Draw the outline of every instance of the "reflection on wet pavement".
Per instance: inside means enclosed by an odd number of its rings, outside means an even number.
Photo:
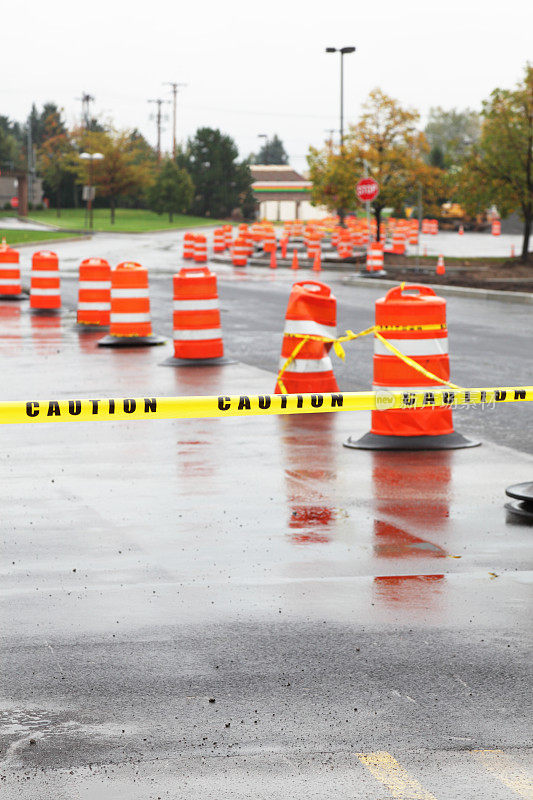
[[[447,451],[424,451],[397,453],[374,451],[372,455],[372,478],[374,497],[374,554],[379,559],[410,559],[442,558],[448,555],[443,547],[421,535],[430,532],[432,539],[438,538],[438,532],[446,526],[450,515],[451,453]],[[437,604],[445,575],[423,575],[408,575],[378,576],[374,577],[376,595],[383,603],[423,608]]]
[[[289,512],[288,524],[290,531],[290,539],[295,544],[303,545],[307,544],[328,543],[334,534],[336,515],[335,509],[327,499],[336,480],[336,455],[338,451],[338,444],[334,431],[333,420],[327,415],[299,415],[292,417],[280,417],[280,423],[282,456],[285,466],[285,479]]]

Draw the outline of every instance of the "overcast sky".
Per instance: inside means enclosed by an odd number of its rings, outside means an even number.
[[[284,0],[214,2],[210,0],[153,0],[144,3],[121,0],[93,0],[85,4],[57,0],[20,2],[6,0],[2,13],[0,113],[18,120],[25,119],[33,102],[55,101],[63,108],[69,124],[80,120],[82,91],[95,95],[94,113],[112,120],[117,127],[137,127],[155,144],[156,130],[148,98],[171,97],[164,81],[186,82],[178,100],[178,139],[183,140],[201,126],[219,127],[235,139],[243,157],[260,147],[259,133],[279,133],[295,167],[306,168],[305,155],[310,144],[321,145],[331,128],[339,128],[339,55],[324,53],[325,46],[356,45],[357,53],[345,56],[345,119],[354,122],[369,91],[377,86],[400,101],[421,111],[423,125],[430,106],[477,108],[495,86],[511,87],[521,78],[526,61],[533,61],[533,0],[460,0],[384,0],[380,2],[349,0],[316,3]],[[170,105],[166,107],[169,117],[163,133],[163,149],[171,149]]]

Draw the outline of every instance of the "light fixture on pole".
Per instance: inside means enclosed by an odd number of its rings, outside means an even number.
[[[95,161],[100,161],[104,159],[104,155],[100,153],[90,153],[84,152],[79,155],[79,158],[88,162],[88,183],[83,189],[87,205],[88,225],[91,230],[93,226],[93,208],[92,204],[95,194],[93,186],[93,165]]]
[[[257,137],[263,140],[263,143],[262,148],[263,150],[266,146],[268,141],[268,135],[263,133],[262,134],[258,134]]]
[[[328,53],[340,52],[340,146],[342,151],[344,143],[344,83],[343,60],[344,55],[355,52],[356,48],[353,46],[348,46],[339,48],[332,47],[328,47],[324,50]]]

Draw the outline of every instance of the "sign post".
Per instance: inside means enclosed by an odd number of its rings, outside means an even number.
[[[370,224],[370,202],[372,201],[378,196],[380,188],[378,182],[371,178],[365,177],[356,184],[356,193],[359,200],[365,203],[369,236],[369,240],[371,243],[372,239]],[[366,161],[365,163],[365,173],[366,171]]]

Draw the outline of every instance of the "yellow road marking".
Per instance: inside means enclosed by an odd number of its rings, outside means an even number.
[[[436,800],[435,796],[423,788],[421,784],[407,772],[395,758],[385,751],[380,751],[371,753],[358,753],[357,755],[362,764],[371,772],[374,777],[388,788],[394,798],[401,800]]]
[[[501,750],[476,750],[472,751],[481,762],[485,768],[501,781],[504,785],[526,800],[533,800],[533,779],[524,771],[506,754]]]

